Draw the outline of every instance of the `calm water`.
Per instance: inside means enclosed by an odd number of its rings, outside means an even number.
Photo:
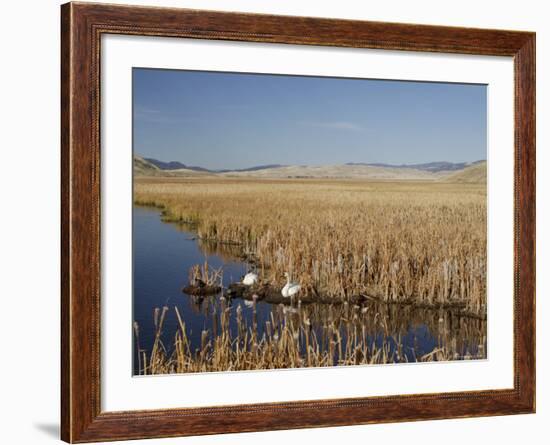
[[[193,347],[199,348],[202,330],[208,329],[212,332],[213,318],[204,313],[207,309],[196,304],[192,298],[182,293],[181,288],[188,283],[188,272],[191,267],[208,260],[209,267],[216,268],[223,267],[223,281],[225,286],[240,279],[247,271],[246,264],[210,253],[206,247],[201,248],[193,233],[185,230],[183,226],[161,222],[159,210],[135,206],[133,218],[134,280],[133,318],[140,326],[140,345],[142,349],[151,350],[154,340],[154,332],[153,316],[155,308],[170,307],[166,317],[163,332],[163,342],[168,349],[172,343],[178,324],[173,306],[177,307],[185,322],[188,330],[187,334]],[[257,306],[258,323],[263,325],[269,315],[270,305],[259,302]],[[232,330],[236,330],[235,315],[237,304],[232,304]],[[247,317],[251,317],[251,311],[243,305],[243,310]]]
[[[200,349],[202,330],[213,331],[212,307],[217,297],[209,297],[200,302],[180,291],[188,282],[188,272],[194,266],[208,260],[209,267],[223,268],[223,285],[227,287],[231,283],[239,280],[248,270],[247,265],[235,259],[226,252],[217,251],[210,245],[201,243],[186,226],[162,222],[159,210],[135,206],[133,222],[134,287],[133,318],[139,325],[140,347],[150,352],[154,341],[154,327],[153,316],[155,308],[169,307],[164,324],[162,341],[169,352],[178,326],[174,308],[178,308],[187,328],[187,334],[193,349]],[[465,332],[473,331],[469,321],[438,311],[421,311],[409,307],[405,309],[394,306],[383,314],[394,334],[404,347],[402,353],[411,361],[437,347],[442,328],[455,333],[463,352],[477,353],[480,338],[465,339]],[[253,309],[244,305],[242,300],[236,299],[231,302],[231,334],[236,333],[236,310],[240,305],[245,320],[252,325]],[[281,309],[260,301],[257,305],[257,323],[260,339],[271,312]],[[311,318],[313,328],[320,331],[326,320],[327,306],[315,308],[311,305],[306,307]],[[382,344],[384,337],[381,328],[374,323],[369,330],[369,341]],[[137,373],[137,361],[134,355],[134,372]],[[380,309],[374,308],[370,313],[374,314]]]

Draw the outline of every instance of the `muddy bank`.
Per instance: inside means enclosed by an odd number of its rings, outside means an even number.
[[[268,284],[264,284],[253,286],[247,286],[240,283],[231,283],[225,291],[225,296],[229,298],[238,298],[250,301],[262,301],[266,303],[275,305],[282,304],[286,305],[299,303],[305,305],[313,304],[318,305],[340,305],[345,303],[360,306],[371,303],[375,303],[387,305],[405,306],[409,306],[420,309],[450,311],[459,316],[481,320],[486,320],[486,314],[479,314],[466,310],[466,302],[424,303],[418,302],[412,299],[396,301],[388,301],[380,297],[364,294],[347,296],[345,299],[339,299],[334,297],[324,296],[314,292],[297,296],[293,298],[282,297],[280,289]],[[185,293],[194,296],[206,296],[219,294],[222,289],[218,286],[188,285],[181,290]]]
[[[182,288],[182,292],[188,295],[197,296],[208,296],[215,295],[221,292],[222,288],[220,286],[204,285],[193,285],[189,285]]]

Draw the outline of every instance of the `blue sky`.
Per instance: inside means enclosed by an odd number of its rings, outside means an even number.
[[[177,160],[186,164],[213,169],[233,169],[265,164],[288,164],[323,165],[356,162],[403,164],[443,161],[460,162],[486,159],[486,86],[481,85],[290,76],[147,69],[133,68],[134,150],[136,154],[165,161]]]

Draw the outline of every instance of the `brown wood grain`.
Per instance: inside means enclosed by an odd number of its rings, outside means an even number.
[[[82,3],[68,3],[61,7],[61,105],[61,204],[61,332],[61,437],[68,442],[81,442],[222,433],[480,416],[532,413],[535,409],[535,34],[524,32],[310,18]],[[515,83],[515,148],[514,349],[514,389],[505,390],[344,399],[200,408],[120,412],[102,412],[100,396],[100,168],[100,131],[100,35],[108,33],[277,43],[509,56],[514,57]]]

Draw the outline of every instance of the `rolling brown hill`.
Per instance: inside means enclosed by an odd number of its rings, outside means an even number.
[[[450,174],[442,179],[447,182],[470,183],[478,183],[482,184],[487,182],[487,165],[486,160],[467,167],[460,171]]]
[[[159,161],[153,162],[136,155],[134,159],[134,175],[139,176],[172,177],[195,177],[214,176],[219,177],[242,178],[280,179],[293,178],[346,179],[413,181],[439,181],[463,183],[486,183],[486,161],[481,161],[471,164],[452,164],[453,170],[430,169],[412,166],[397,166],[381,164],[373,165],[374,164],[353,163],[337,165],[310,166],[304,165],[269,165],[252,168],[231,171],[225,170],[215,171],[197,167],[183,168],[160,168],[164,164]],[[440,163],[425,164],[437,167]],[[173,163],[163,163],[172,166]]]
[[[138,156],[134,156],[133,167],[134,175],[139,176],[154,176],[162,174],[161,170],[156,166],[142,158]]]
[[[425,171],[392,167],[387,167],[364,165],[336,165],[314,166],[305,166],[294,165],[253,171],[233,171],[221,173],[221,175],[228,177],[243,177],[276,178],[320,178],[347,179],[412,180],[437,180],[441,175]]]
[[[177,177],[192,177],[210,175],[213,173],[182,168],[180,169],[163,170],[141,157],[136,155],[134,158],[133,168],[135,176],[154,176]]]

